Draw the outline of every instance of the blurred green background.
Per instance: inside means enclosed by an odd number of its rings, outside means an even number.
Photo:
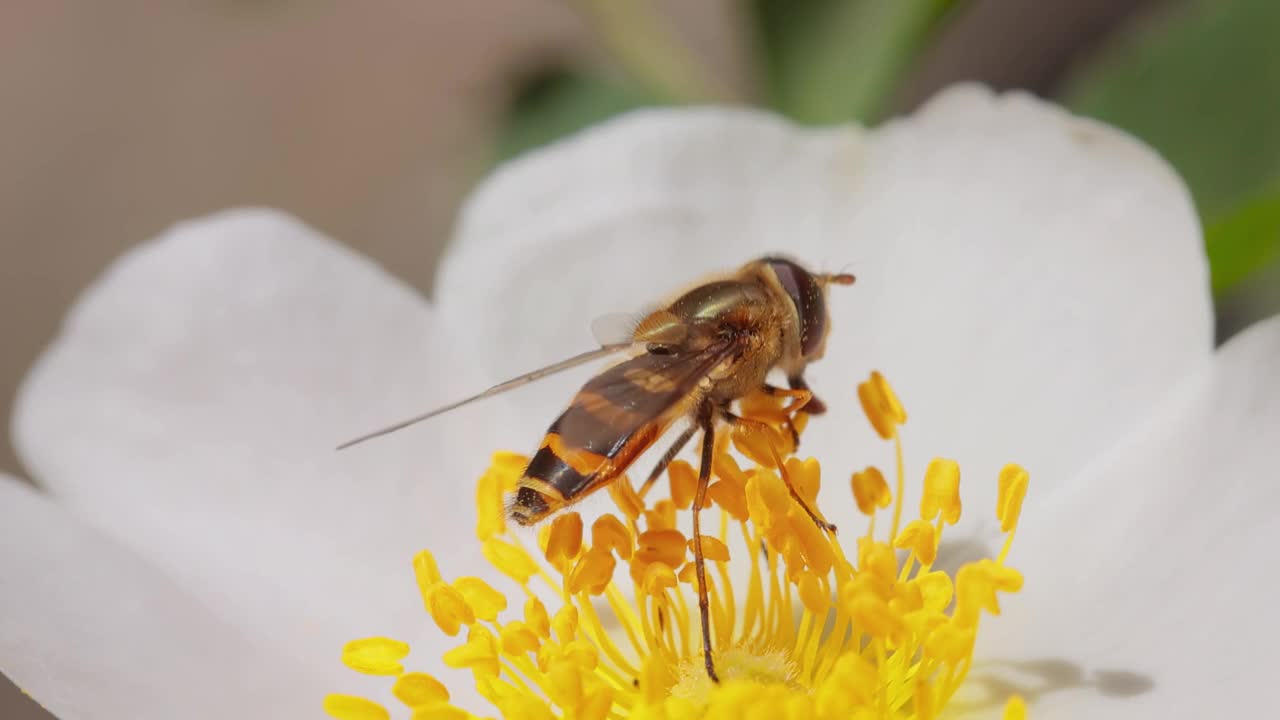
[[[1204,226],[1222,340],[1257,318],[1280,312],[1280,3],[1266,0],[495,0],[366,3],[227,0],[159,4],[142,0],[13,0],[0,7],[0,237],[0,404],[9,409],[14,390],[78,292],[117,255],[180,219],[243,203],[282,207],[373,258],[426,293],[461,197],[497,162],[639,105],[719,102],[765,106],[803,123],[875,122],[912,109],[940,88],[963,79],[1030,91],[1131,131],[1157,148],[1188,180]],[[0,684],[0,718],[48,717],[9,685]],[[0,436],[0,470],[24,474],[9,446],[7,421]]]
[[[1224,339],[1252,320],[1280,309],[1280,5],[1266,0],[1203,0],[1180,2],[1079,3],[1059,11],[1049,2],[1007,8],[1002,32],[972,40],[1000,43],[1016,51],[993,51],[1005,61],[1040,66],[1034,55],[1055,51],[1029,43],[1026,12],[1042,12],[1059,23],[1065,58],[1039,78],[1028,72],[1019,84],[956,71],[950,79],[984,78],[1000,87],[1025,87],[1057,100],[1073,110],[1128,130],[1157,148],[1190,184],[1205,231],[1214,292],[1220,306],[1219,336]],[[818,125],[854,121],[873,124],[913,106],[921,98],[920,63],[941,54],[949,30],[973,13],[1004,4],[940,0],[814,0],[807,2],[754,0],[743,3],[743,21],[753,46],[753,102],[777,111],[800,123]],[[693,56],[657,27],[639,38],[627,30],[643,3],[601,1],[580,3],[593,11],[620,65],[613,67],[549,67],[518,95],[495,146],[499,160],[637,106],[712,101],[726,98]],[[981,55],[992,50],[961,51],[962,58]]]
[[[1184,2],[1112,3],[1110,19],[1100,7],[1098,20],[1112,20],[1094,33],[1083,32],[1070,58],[1047,78],[1026,77],[1025,86],[1080,112],[1126,129],[1155,146],[1190,184],[1205,230],[1214,291],[1221,307],[1220,337],[1225,338],[1250,321],[1280,309],[1280,89],[1280,4],[1263,0],[1202,0]],[[948,29],[981,4],[956,0],[814,0],[810,2],[755,0],[743,4],[755,62],[753,101],[805,124],[819,125],[852,121],[875,124],[918,101],[910,82],[922,59],[935,53]],[[711,101],[723,98],[695,60],[658,32],[639,39],[627,33],[626,16],[641,4],[586,2],[599,16],[602,28],[619,31],[605,37],[617,51],[621,68],[550,68],[518,96],[496,146],[498,159],[507,157],[633,107]],[[1021,47],[1018,22],[1003,26],[1012,37],[990,37],[990,41]],[[1032,60],[1011,53],[1008,62]],[[1063,17],[1062,33],[1074,30]]]

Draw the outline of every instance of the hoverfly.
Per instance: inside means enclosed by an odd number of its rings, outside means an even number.
[[[790,259],[769,255],[689,289],[661,308],[642,317],[624,342],[611,343],[506,381],[473,396],[348,441],[339,450],[600,358],[631,350],[631,356],[590,379],[551,426],[523,474],[507,508],[511,519],[521,525],[533,525],[613,482],[680,419],[691,421],[660,459],[638,492],[643,495],[698,431],[702,432],[699,475],[693,506],[693,545],[705,665],[709,678],[718,681],[712,657],[708,600],[699,516],[707,498],[717,422],[735,424],[758,422],[735,415],[731,405],[756,390],[793,399],[785,410],[819,415],[826,408],[811,392],[802,375],[807,365],[823,356],[830,323],[825,294],[830,285],[852,285],[853,275],[812,273]],[[786,374],[789,389],[768,385],[766,376],[776,368]],[[791,495],[823,529],[835,529],[823,521],[791,487]]]

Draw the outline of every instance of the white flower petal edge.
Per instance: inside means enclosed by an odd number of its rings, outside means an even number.
[[[205,600],[105,535],[88,527],[65,509],[15,479],[0,474],[0,663],[0,669],[53,713],[64,718],[127,718],[165,720],[176,718],[314,717],[318,701],[308,696],[307,679],[296,673],[296,663],[206,606]]]
[[[757,230],[758,224],[776,229],[778,208],[790,208],[787,251],[809,259],[818,254],[831,222],[825,206],[838,204],[860,152],[859,133],[851,128],[811,134],[797,132],[777,117],[763,113],[713,108],[638,111],[507,164],[481,185],[466,205],[457,237],[442,262],[436,296],[450,318],[466,320],[454,333],[496,381],[592,347],[591,321],[602,314],[642,312],[682,285],[778,247],[774,234]],[[589,371],[547,381],[511,397],[525,413],[549,423]]]
[[[1027,577],[1024,591],[1002,601],[1006,615],[983,624],[974,679],[1015,687],[1037,700],[1030,714],[1038,719],[1269,717],[1277,710],[1272,688],[1280,637],[1274,609],[1280,581],[1275,569],[1275,550],[1280,544],[1280,486],[1277,482],[1277,450],[1280,444],[1280,324],[1279,316],[1250,328],[1221,348],[1211,369],[1189,383],[1165,409],[1162,420],[1118,449],[1087,477],[1035,504],[1029,500],[1043,493],[1034,480],[1011,560]]]
[[[444,306],[470,309],[465,328],[454,328],[496,380],[589,347],[588,323],[594,314],[638,309],[705,272],[730,268],[766,251],[789,253],[820,269],[847,268],[859,276],[856,287],[832,289],[834,327],[826,359],[814,366],[811,384],[836,410],[811,424],[804,450],[843,472],[889,457],[862,429],[852,387],[874,367],[884,371],[902,394],[911,419],[906,429],[909,472],[917,478],[933,455],[955,457],[968,476],[966,503],[987,508],[994,502],[996,470],[1011,459],[1026,464],[1042,488],[1068,481],[1091,459],[1140,422],[1175,382],[1207,365],[1212,349],[1212,321],[1200,232],[1186,188],[1160,157],[1127,135],[1023,95],[996,95],[972,85],[946,91],[915,115],[869,133],[852,127],[804,131],[760,112],[736,109],[639,111],[515,161],[482,186],[466,209],[459,238],[442,267],[438,294]],[[580,377],[523,392],[513,399],[531,415],[551,418]],[[826,504],[836,521],[857,522],[843,483],[829,483]],[[515,352],[492,352],[511,342]]]
[[[472,534],[474,483],[494,448],[511,443],[501,432],[507,417],[500,403],[364,446],[335,453],[336,443],[446,400],[482,382],[452,357],[438,320],[421,298],[372,265],[289,217],[245,209],[182,225],[121,259],[87,292],[22,389],[15,420],[16,446],[33,476],[59,499],[225,613],[228,620],[287,651],[336,692],[353,677],[337,660],[344,641],[384,633],[416,641],[406,628],[437,638],[424,624],[411,573],[411,557],[420,548],[452,549],[441,555],[442,571],[465,575],[484,565],[475,543],[459,542]]]

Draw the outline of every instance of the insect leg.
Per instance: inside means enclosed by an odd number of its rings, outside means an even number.
[[[813,393],[807,389],[786,389],[767,384],[761,387],[766,394],[775,397],[783,397],[792,398],[794,401],[781,410],[785,413],[790,414],[803,410],[807,412],[811,403],[815,400]]]
[[[766,394],[775,397],[789,397],[795,400],[781,411],[787,416],[785,426],[790,435],[792,442],[792,447],[798,448],[800,439],[799,434],[792,421],[794,414],[802,410],[808,412],[811,405],[817,402],[811,391],[804,389],[785,389],[766,384],[761,387]]]
[[[832,532],[837,532],[837,527],[833,524],[826,521],[814,510],[810,506],[798,492],[792,481],[784,463],[776,448],[770,442],[770,447],[779,473],[793,500],[798,503],[810,518],[820,529]],[[754,426],[767,435],[770,428],[766,423],[736,415],[725,409],[721,409],[721,416],[732,425],[744,424]]]
[[[698,429],[697,425],[691,425],[681,433],[673,444],[664,454],[637,492],[639,497],[643,499],[651,487],[693,436]]]
[[[713,682],[720,683],[715,670],[712,653],[708,590],[706,582],[705,560],[700,529],[700,513],[706,502],[712,465],[715,440],[713,406],[706,402],[699,412],[698,423],[703,431],[702,448],[697,490],[692,506],[693,546],[698,593],[698,600],[705,667],[708,676]]]
[[[811,415],[819,415],[825,413],[827,409],[826,404],[811,393],[809,386],[800,373],[797,373],[788,377],[788,384],[792,390],[810,392],[810,399],[804,406],[804,410]]]

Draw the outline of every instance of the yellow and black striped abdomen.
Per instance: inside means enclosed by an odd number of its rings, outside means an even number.
[[[687,355],[644,354],[627,360],[592,378],[576,395],[568,408],[552,423],[541,445],[527,467],[509,512],[519,524],[532,524],[619,477],[678,418],[688,412],[701,380],[720,359],[719,351]]]

